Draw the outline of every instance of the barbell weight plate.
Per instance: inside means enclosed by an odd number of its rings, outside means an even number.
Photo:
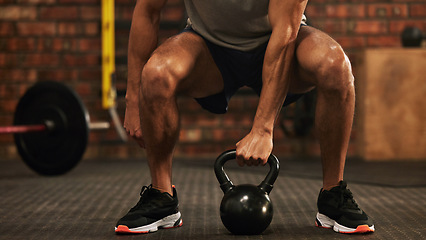
[[[81,159],[85,151],[88,142],[89,128],[89,114],[78,96],[72,89],[58,82],[39,82],[30,88],[20,100],[15,111],[14,122],[15,125],[48,124],[48,130],[53,122],[53,127],[51,130],[14,135],[16,145],[19,153],[26,164],[32,169],[38,173],[44,175],[58,175],[66,173],[74,167]]]

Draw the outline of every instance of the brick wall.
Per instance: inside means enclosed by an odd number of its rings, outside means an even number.
[[[426,3],[422,0],[365,0],[357,1],[353,0],[349,1],[334,0],[310,0],[308,6],[306,13],[312,25],[328,33],[336,39],[348,53],[353,53],[363,48],[370,47],[401,47],[400,34],[406,26],[415,26],[426,32]]]
[[[8,125],[12,123],[13,113],[18,100],[28,87],[38,81],[51,80],[64,82],[77,91],[90,112],[92,121],[109,121],[108,113],[101,108],[100,97],[101,77],[100,0],[0,0],[0,125]],[[344,47],[351,59],[355,59],[359,50],[368,47],[401,47],[399,36],[405,26],[414,25],[426,32],[426,3],[422,0],[384,0],[380,1],[364,0],[352,1],[333,0],[311,0],[306,11],[310,24],[330,34]],[[182,112],[182,123],[181,142],[176,152],[178,156],[194,155],[215,156],[224,149],[230,148],[249,131],[258,99],[246,90],[231,100],[230,111],[227,115],[216,116],[201,110],[192,99],[183,98],[178,102]],[[116,0],[116,22],[117,88],[124,91],[126,82],[126,56],[129,25],[134,4],[134,0]],[[133,142],[125,144],[117,142],[117,133],[112,129],[108,131],[91,132],[90,143],[85,158],[118,156],[124,158],[144,155]],[[296,154],[318,155],[319,151],[318,146],[312,133],[305,137],[286,137],[278,127],[275,133],[276,152],[281,155]],[[160,41],[178,32],[185,20],[185,16],[181,0],[170,0],[164,10],[161,24]],[[3,134],[0,138],[0,158],[17,158],[16,151],[12,143],[12,136]],[[123,120],[124,110],[124,102],[121,96],[118,100],[118,111]],[[351,145],[349,155],[355,155],[356,149]],[[357,136],[355,127],[353,137]]]

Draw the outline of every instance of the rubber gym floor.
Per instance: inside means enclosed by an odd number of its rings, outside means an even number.
[[[360,235],[346,235],[336,233],[329,229],[315,228],[316,200],[321,184],[321,167],[319,159],[288,159],[280,158],[281,164],[280,174],[270,195],[274,206],[274,217],[271,224],[262,235],[252,236],[232,236],[221,223],[219,212],[220,201],[223,195],[215,178],[213,168],[214,159],[175,159],[173,169],[174,173],[173,177],[178,193],[183,220],[183,226],[175,229],[164,229],[154,233],[139,235],[115,235],[114,228],[116,221],[130,209],[138,200],[141,186],[149,183],[149,173],[145,160],[82,160],[75,169],[64,175],[52,177],[38,176],[19,160],[14,161],[8,160],[1,161],[0,176],[0,239],[115,239],[119,240],[148,239],[345,239],[426,239],[426,162],[365,162],[355,159],[348,159],[345,174],[348,185],[361,207],[374,219],[376,230],[374,234]],[[258,184],[265,176],[270,167],[241,168],[232,163],[227,163],[224,168],[235,184],[249,183]]]

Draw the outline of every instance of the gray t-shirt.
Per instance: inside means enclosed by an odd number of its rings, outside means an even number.
[[[269,22],[268,13],[269,0],[185,0],[185,5],[188,16],[188,25],[208,40],[217,45],[242,51],[249,51],[254,49],[268,41],[272,30]]]

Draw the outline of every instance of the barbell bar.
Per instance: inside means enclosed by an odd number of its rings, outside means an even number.
[[[66,173],[76,166],[81,159],[84,153],[88,143],[89,130],[101,130],[108,129],[111,125],[107,122],[90,122],[90,118],[87,110],[75,91],[62,83],[46,81],[37,83],[27,90],[18,103],[14,116],[14,125],[0,127],[0,134],[8,134],[13,133],[16,146],[20,155],[25,163],[32,169],[38,173],[44,175],[58,175]]]
[[[8,126],[0,126],[0,134],[21,134],[35,132],[39,132],[48,131],[55,127],[53,126],[47,126],[49,125],[49,121],[45,121],[47,122],[45,124],[29,125],[24,125],[14,126],[16,125]],[[110,127],[110,123],[108,122],[93,122],[89,123],[89,130],[102,130],[109,129]]]
[[[6,126],[0,127],[0,134],[4,134],[13,133],[15,134],[20,133],[26,133],[33,132],[46,131],[47,129],[46,125],[42,124],[38,124],[40,125],[31,125],[13,126]]]

